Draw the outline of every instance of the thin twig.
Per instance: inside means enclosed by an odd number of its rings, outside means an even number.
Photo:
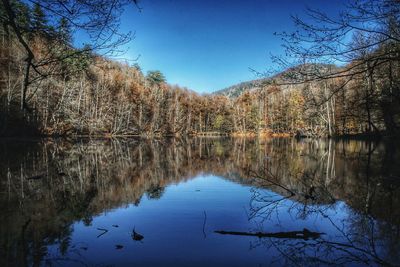
[[[98,238],[107,233],[109,231],[107,229],[101,228],[97,228],[97,230],[102,231],[104,232],[100,234],[96,237]]]

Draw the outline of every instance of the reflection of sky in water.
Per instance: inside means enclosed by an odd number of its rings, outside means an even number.
[[[398,176],[399,150],[383,145],[370,145],[364,142],[338,142],[319,140],[272,139],[259,144],[259,140],[239,139],[194,139],[188,143],[172,142],[109,142],[77,143],[67,146],[60,144],[37,144],[31,148],[24,143],[4,146],[0,151],[0,193],[0,204],[3,208],[0,232],[0,266],[25,266],[50,264],[54,266],[269,266],[311,266],[319,266],[326,260],[335,265],[354,266],[361,264],[365,266],[382,264],[381,260],[399,264],[399,197]],[[326,234],[315,240],[280,238],[263,238],[216,234],[215,230],[256,232],[261,231],[270,233],[300,231],[304,228]],[[145,237],[142,243],[131,240],[133,227]],[[252,217],[256,209],[263,206],[267,208],[255,213],[261,217]],[[205,238],[203,231],[204,211],[206,215]],[[103,232],[96,228],[106,228],[108,232],[99,237]],[[45,175],[38,179],[28,179],[39,174]],[[290,198],[281,200],[289,195],[287,190],[294,192]],[[252,187],[257,185],[265,189]]]
[[[255,220],[248,221],[249,206],[252,195],[251,187],[240,185],[212,175],[207,175],[177,184],[169,185],[160,199],[151,199],[144,195],[139,205],[130,205],[111,210],[93,218],[92,225],[86,226],[81,222],[74,223],[69,257],[81,260],[91,265],[104,265],[131,266],[136,263],[140,266],[174,266],[181,264],[188,266],[218,266],[222,264],[232,266],[268,266],[270,261],[275,257],[279,257],[279,252],[273,247],[257,246],[259,239],[255,237],[235,236],[224,236],[214,233],[215,230],[242,231],[252,231],[261,230],[267,232],[290,231],[301,230],[305,227],[312,231],[325,232],[330,237],[334,238],[336,229],[318,212],[311,214],[305,218],[298,218],[298,208],[293,206],[293,201],[285,201],[277,211],[279,215],[275,215],[261,224]],[[347,208],[343,202],[338,202],[333,209],[328,209],[323,213],[336,222],[343,221],[347,215]],[[141,242],[133,241],[131,237],[133,227],[146,238]],[[97,238],[101,232],[96,228],[106,228],[108,232]],[[204,210],[206,214],[205,237],[203,232]],[[122,249],[116,250],[115,245],[123,245]],[[287,212],[288,207],[292,207],[292,212]],[[264,190],[265,194],[275,194]],[[68,262],[69,267],[74,262]]]

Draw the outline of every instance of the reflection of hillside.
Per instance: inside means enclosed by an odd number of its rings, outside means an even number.
[[[212,173],[238,182],[264,186],[262,180],[249,179],[257,174],[263,176],[271,174],[269,178],[301,195],[307,194],[312,186],[320,204],[331,202],[332,198],[344,200],[353,206],[360,208],[367,203],[358,204],[365,201],[357,198],[368,197],[369,202],[373,197],[382,202],[390,195],[397,200],[399,168],[395,163],[399,156],[392,151],[386,151],[384,146],[357,142],[327,142],[309,141],[298,142],[289,139],[259,140],[237,139],[233,141],[228,139],[191,139],[193,140],[135,141],[99,141],[72,143],[62,143],[50,141],[28,147],[19,147],[27,153],[19,154],[18,146],[3,146],[1,177],[2,198],[8,199],[2,205],[13,201],[26,203],[28,199],[35,199],[36,203],[48,199],[57,200],[65,204],[80,196],[93,196],[88,206],[90,213],[96,213],[128,203],[138,203],[144,193],[165,187],[169,184],[184,181],[202,173]],[[273,186],[269,187],[284,195],[282,190]],[[43,175],[40,179],[28,179],[38,175]]]
[[[71,223],[80,219],[89,225],[93,216],[107,210],[131,203],[138,204],[142,196],[147,193],[148,197],[156,198],[161,196],[166,186],[188,180],[202,173],[211,173],[240,183],[269,188],[282,195],[288,193],[281,187],[267,183],[262,179],[249,179],[258,176],[265,177],[297,194],[292,198],[304,205],[310,202],[318,205],[331,203],[335,200],[343,200],[354,209],[395,224],[400,224],[400,192],[399,181],[400,167],[395,164],[400,161],[398,151],[384,146],[353,141],[340,142],[304,141],[298,142],[293,139],[275,139],[271,140],[247,139],[198,139],[178,140],[169,140],[132,140],[82,141],[71,143],[50,140],[29,144],[23,143],[1,144],[0,196],[1,220],[1,248],[0,256],[5,262],[4,266],[11,262],[15,265],[27,265],[23,262],[13,262],[18,259],[26,259],[31,256],[33,261],[39,261],[46,252],[42,250],[44,245],[54,243],[68,247],[68,239]],[[39,175],[39,179],[28,179]]]

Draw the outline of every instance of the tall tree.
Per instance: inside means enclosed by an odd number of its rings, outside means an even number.
[[[34,3],[33,9],[32,12],[32,27],[31,31],[34,33],[39,34],[44,34],[47,32],[48,28],[48,21],[44,12],[42,8],[39,4],[40,3]]]

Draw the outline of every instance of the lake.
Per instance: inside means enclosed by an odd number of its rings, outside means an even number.
[[[393,266],[400,265],[400,146],[392,143],[349,140],[327,140],[279,138],[264,139],[193,138],[189,139],[170,139],[66,140],[54,139],[32,140],[1,140],[0,145],[0,266],[326,266]]]

